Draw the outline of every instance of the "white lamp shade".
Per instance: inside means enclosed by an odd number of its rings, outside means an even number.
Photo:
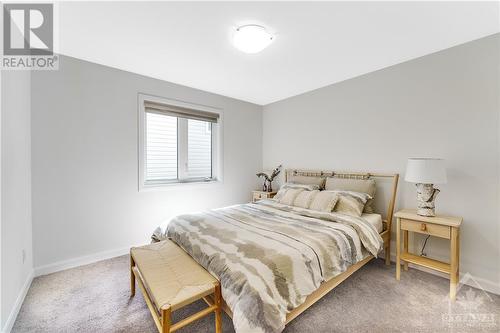
[[[409,158],[407,164],[405,179],[408,182],[428,184],[443,184],[447,182],[446,170],[444,164],[444,159],[426,158]]]

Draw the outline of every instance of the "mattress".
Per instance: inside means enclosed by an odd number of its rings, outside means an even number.
[[[361,217],[368,221],[371,225],[375,227],[375,228],[380,234],[383,230],[382,216],[380,214],[370,213],[363,213]]]

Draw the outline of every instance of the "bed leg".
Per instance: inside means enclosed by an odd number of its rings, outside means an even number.
[[[390,240],[385,248],[385,263],[386,265],[390,265]]]
[[[162,307],[161,311],[162,317],[161,315],[162,325],[162,333],[170,333],[171,323],[171,308],[169,304],[168,306],[166,306]]]
[[[221,288],[220,283],[216,283],[215,286],[214,297],[214,301],[217,308],[215,311],[215,332],[218,333],[222,333],[222,317],[221,315],[222,303]]]
[[[130,283],[131,293],[131,297],[134,297],[135,295],[135,275],[133,269],[135,266],[135,262],[132,256],[132,254],[130,254]]]

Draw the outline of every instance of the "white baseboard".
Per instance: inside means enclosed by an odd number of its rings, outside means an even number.
[[[61,261],[55,263],[37,267],[34,270],[34,277],[45,275],[72,268],[97,262],[103,260],[127,254],[129,253],[130,247],[100,252],[94,254]],[[480,284],[483,289],[494,294],[500,295],[500,283],[484,279],[476,276],[471,276],[475,281]],[[409,264],[410,267],[435,275],[446,278],[449,277],[445,274],[417,265]],[[395,254],[391,253],[391,261],[395,262],[396,257]],[[466,274],[461,271],[460,278]],[[476,285],[472,285],[473,287],[477,287]],[[32,273],[31,280],[33,277]]]
[[[93,263],[99,261],[127,254],[129,253],[130,247],[106,251],[94,254],[61,261],[55,263],[37,267],[31,271],[24,284],[17,298],[13,308],[1,332],[2,333],[10,333],[32,282],[33,278],[40,276],[72,268]]]
[[[72,268],[123,255],[128,254],[131,248],[129,247],[106,251],[61,261],[55,263],[37,267],[30,273],[17,299],[14,307],[1,333],[9,333],[13,325],[29,288],[34,277],[45,275]],[[483,289],[494,294],[500,295],[500,284],[483,278],[473,276],[473,279],[478,282]],[[409,264],[410,267],[432,274],[446,278],[447,278],[447,275],[424,267]],[[395,263],[395,254],[391,254],[391,261]],[[464,273],[460,273],[461,277],[465,274]],[[478,285],[470,285],[474,287]]]
[[[34,272],[34,276],[36,277],[53,273],[72,268],[89,264],[123,255],[128,254],[130,250],[130,246],[125,248],[123,248],[105,251],[93,254],[70,259],[59,261],[51,264],[35,267]]]
[[[28,291],[30,287],[34,277],[34,272],[35,271],[31,270],[20,291],[12,309],[9,315],[3,328],[2,329],[2,333],[9,333],[12,329]]]
[[[469,275],[474,281],[464,281],[466,285],[469,285],[476,288],[479,286],[473,283],[475,281],[479,284],[481,288],[493,294],[500,295],[500,283],[488,280],[480,277],[474,276]],[[449,275],[428,268],[416,265],[409,263],[409,267],[428,273],[448,279],[449,279]],[[391,262],[395,263],[396,259],[396,255],[391,252]],[[463,272],[460,272],[460,280],[467,274]]]

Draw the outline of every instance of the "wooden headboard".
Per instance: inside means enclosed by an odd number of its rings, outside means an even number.
[[[375,205],[380,204],[386,204],[387,209],[385,213],[384,223],[386,224],[386,230],[391,230],[392,220],[393,218],[399,174],[372,173],[368,172],[341,172],[329,170],[327,171],[317,170],[289,169],[285,169],[285,182],[293,175],[315,177],[334,177],[348,179],[380,179],[381,182],[390,182],[389,196],[384,196],[384,192],[379,188],[380,184],[376,180],[377,188],[377,192],[375,196]],[[387,197],[388,200],[384,199]]]

